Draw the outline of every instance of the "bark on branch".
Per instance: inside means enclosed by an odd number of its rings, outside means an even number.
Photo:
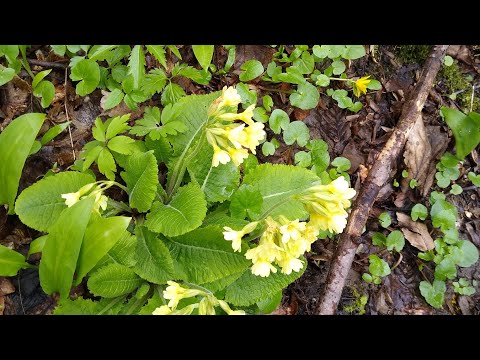
[[[408,100],[404,105],[400,119],[394,131],[382,150],[370,171],[353,205],[345,231],[341,234],[339,243],[332,260],[323,292],[316,309],[316,314],[325,315],[330,315],[335,313],[340,299],[347,275],[350,269],[358,246],[357,242],[361,234],[373,204],[381,188],[391,177],[392,166],[399,156],[404,146],[409,133],[413,127],[417,118],[421,112],[427,97],[442,63],[443,58],[449,45],[437,45],[432,50],[424,65],[420,78]]]

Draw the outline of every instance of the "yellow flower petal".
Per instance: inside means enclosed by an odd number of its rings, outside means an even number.
[[[371,77],[369,76],[365,76],[367,77],[362,77],[355,81],[354,84],[353,90],[355,95],[358,97],[362,94],[366,94],[367,86],[372,80],[368,79]]]

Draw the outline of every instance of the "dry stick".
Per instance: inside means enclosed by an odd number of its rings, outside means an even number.
[[[394,131],[382,150],[370,171],[353,205],[345,231],[340,237],[339,243],[332,260],[323,292],[315,312],[322,315],[330,315],[335,313],[340,299],[347,275],[351,267],[358,246],[356,242],[361,235],[372,206],[381,188],[390,178],[393,163],[398,159],[408,136],[422,110],[427,97],[442,63],[448,45],[437,45],[433,49],[425,63],[419,80],[409,99],[404,105],[401,117]]]
[[[65,68],[65,72],[64,91],[64,105],[67,123],[69,120],[68,110],[67,103],[68,99],[67,90],[68,70],[68,68]],[[69,123],[68,127],[70,143],[72,150],[73,158],[75,162],[76,160],[76,156],[73,141],[71,129],[70,125]]]
[[[27,62],[32,65],[40,66],[46,68],[53,68],[62,70],[66,68],[67,68],[67,64],[58,62],[52,62],[39,60],[33,59],[27,59]]]

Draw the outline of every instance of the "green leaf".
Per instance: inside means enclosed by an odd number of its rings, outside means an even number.
[[[147,51],[154,56],[161,65],[166,69],[167,67],[165,54],[166,52],[163,46],[161,45],[146,45]]]
[[[288,124],[285,128],[283,134],[283,139],[287,145],[292,145],[296,141],[299,146],[304,147],[307,143],[310,137],[309,130],[307,126],[301,121],[295,121]]]
[[[455,185],[452,185],[452,187],[450,191],[450,194],[457,195],[461,194],[463,192],[463,188],[457,184],[453,184]]]
[[[144,153],[136,153],[129,157],[128,157],[125,168],[126,171],[121,173],[121,177],[125,180],[129,193],[129,201],[130,207],[135,208],[140,212],[146,212],[150,209],[155,196],[157,187],[159,183],[158,178],[158,169],[156,159],[152,150]]]
[[[391,272],[389,265],[384,260],[380,258],[376,255],[371,255],[370,254],[369,259],[370,264],[368,269],[371,274],[376,276],[383,277],[389,275]]]
[[[446,122],[451,129],[455,138],[456,154],[459,159],[462,160],[480,143],[480,115],[473,112],[467,115],[455,109],[451,109],[446,107],[442,107],[441,112]]]
[[[274,155],[275,153],[275,146],[273,143],[266,141],[262,144],[262,152],[264,156]]]
[[[63,210],[58,219],[50,229],[49,234],[42,252],[42,258],[39,269],[40,281],[43,291],[50,295],[55,292],[59,292],[62,299],[68,297],[73,280],[73,276],[76,268],[77,261],[85,232],[92,213],[93,206],[95,201],[94,197],[88,197]]]
[[[163,242],[159,239],[157,234],[150,232],[145,226],[138,226],[134,229],[138,240],[135,255],[136,262],[134,270],[140,276],[144,279],[157,284],[163,284],[174,277],[174,269],[173,260],[168,249]]]
[[[161,102],[163,106],[167,106],[169,104],[174,104],[179,101],[182,97],[186,96],[186,94],[182,87],[174,83],[169,83],[165,88],[162,94],[161,98]]]
[[[276,77],[275,75],[274,80],[279,81],[295,84],[299,85],[307,83],[307,82],[302,73],[295,67],[289,67],[286,69],[286,73],[279,73]]]
[[[433,283],[433,287],[429,282],[425,281],[420,282],[420,291],[423,297],[426,299],[427,303],[436,308],[441,308],[443,304],[444,300],[444,295],[446,290],[446,286],[444,281],[435,280]]]
[[[380,81],[372,79],[367,85],[367,89],[374,90],[379,90],[383,87],[382,86],[380,82]]]
[[[271,111],[271,107],[274,105],[273,100],[270,95],[265,95],[264,97],[263,95],[262,101],[263,107],[264,107],[266,111],[270,112]]]
[[[245,62],[241,65],[240,69],[244,71],[239,75],[239,77],[240,81],[245,82],[251,81],[252,80],[262,75],[264,71],[264,68],[261,62],[257,60],[252,59]]]
[[[372,236],[372,244],[376,246],[386,246],[387,238],[385,235],[379,232],[375,232]]]
[[[88,288],[94,295],[109,298],[116,297],[130,293],[142,284],[143,280],[134,272],[134,270],[119,264],[113,263],[101,268],[93,274],[90,277],[88,281]]]
[[[104,110],[108,110],[111,109],[120,104],[124,97],[124,92],[120,89],[114,89],[108,96],[105,101],[105,102],[102,106]]]
[[[351,60],[358,59],[366,55],[364,46],[362,45],[345,45],[345,48],[341,56],[345,59],[349,59]]]
[[[135,45],[131,53],[129,60],[128,66],[129,70],[128,74],[131,74],[133,77],[133,83],[134,89],[138,89],[145,75],[145,58],[142,46],[140,45]]]
[[[478,261],[479,257],[479,252],[475,245],[471,242],[466,240],[460,240],[456,245],[459,247],[461,256],[459,260],[455,263],[461,267],[470,267]]]
[[[254,90],[250,90],[247,84],[241,83],[236,84],[236,89],[241,99],[241,103],[246,106],[244,107],[254,104],[256,104],[257,100],[257,92]]]
[[[164,88],[168,79],[163,70],[159,68],[155,68],[150,71],[146,76],[142,84],[142,92],[152,95],[156,93],[160,93]]]
[[[449,178],[444,176],[443,172],[437,172],[435,175],[435,177],[437,181],[437,185],[441,188],[447,188],[450,184],[450,180]]]
[[[304,51],[301,57],[293,61],[293,66],[302,74],[310,74],[313,72],[314,68],[314,59],[312,55],[307,51]]]
[[[192,45],[192,49],[197,60],[202,67],[203,69],[208,70],[210,64],[213,57],[214,49],[214,45]]]
[[[195,161],[191,161],[187,166],[191,179],[197,182],[203,192],[208,203],[218,202],[222,202],[228,199],[238,187],[240,179],[240,172],[233,162],[229,162],[226,164],[221,164],[214,168],[212,164],[213,152],[213,148],[210,146],[204,146],[201,151],[197,154]]]
[[[330,156],[328,150],[328,146],[326,142],[320,139],[310,140],[306,146],[309,150],[312,158],[312,162],[315,166],[317,174],[321,173],[327,169],[330,163]]]
[[[263,200],[261,216],[272,215],[270,216],[284,215],[291,220],[303,218],[307,214],[301,202],[293,198],[298,194],[312,186],[320,183],[320,179],[310,170],[294,166],[275,164],[262,164],[249,172],[244,178],[243,184],[250,185],[251,192],[257,190],[261,193]]]
[[[131,218],[127,217],[115,216],[114,217],[104,218],[99,217],[92,223],[90,223],[86,230],[77,263],[76,272],[76,280],[75,285],[79,284],[87,273],[94,268],[97,263],[102,259],[123,236],[130,222]]]
[[[54,53],[60,56],[64,56],[64,55],[66,51],[66,45],[50,45],[51,48]]]
[[[121,154],[128,155],[132,154],[133,150],[132,146],[135,141],[135,140],[129,137],[125,136],[116,136],[109,140],[107,146],[110,150],[117,152]]]
[[[29,251],[27,255],[27,259],[31,254],[42,252],[45,244],[48,237],[48,235],[44,235],[37,238],[30,243]]]
[[[447,55],[446,55],[443,60],[445,66],[449,67],[449,66],[453,65],[454,60],[453,59],[451,56]]]
[[[248,269],[241,277],[226,288],[225,301],[234,305],[241,306],[248,306],[258,302],[267,298],[270,298],[301,276],[305,270],[306,266],[305,264],[299,272],[293,272],[289,275],[282,274],[279,270],[277,273],[272,273],[267,277],[261,277],[253,275]]]
[[[53,69],[49,69],[37,73],[33,79],[32,84],[32,89],[35,90],[35,89],[38,85],[52,70]]]
[[[386,239],[386,244],[387,250],[391,251],[391,250],[395,249],[399,253],[403,248],[405,244],[405,240],[403,235],[401,231],[397,230],[395,230],[388,235]]]
[[[97,87],[100,81],[100,70],[99,66],[96,62],[89,59],[83,59],[78,62],[74,66],[71,71],[70,78],[74,81],[80,81],[76,86],[76,93],[81,96],[87,95],[94,91]]]
[[[128,124],[130,117],[130,113],[125,115],[119,116],[107,120],[103,126],[106,126],[106,140],[109,140],[121,133],[123,133],[131,128]],[[95,122],[96,126],[102,124],[100,118]],[[102,141],[106,141],[98,139],[96,140]]]
[[[236,274],[247,269],[250,263],[242,254],[233,252],[230,242],[224,240],[221,227],[216,226],[208,226],[204,228],[197,229],[187,234],[172,238],[165,238],[161,237],[171,254],[175,260],[174,264],[176,276],[183,280],[199,284],[206,283],[221,279],[230,275]]]
[[[311,155],[310,153],[304,151],[300,151],[295,154],[295,165],[302,167],[306,167],[305,168],[310,166],[312,162]]]
[[[25,261],[25,257],[21,254],[2,245],[0,245],[0,276],[14,276],[18,274],[18,270],[27,268],[32,266]]]
[[[344,172],[349,170],[351,166],[351,164],[350,160],[344,157],[336,157],[331,163],[332,166],[336,167],[338,172]]]
[[[145,145],[148,150],[153,150],[158,163],[168,163],[169,160],[172,153],[172,148],[170,144],[166,139],[161,137],[157,140],[153,140],[148,134],[145,139]]]
[[[134,126],[129,133],[139,136],[144,136],[148,134],[150,135],[151,139],[156,140],[169,135],[175,135],[179,132],[183,132],[187,130],[185,124],[179,121],[169,119],[169,121],[165,120],[165,113],[167,113],[169,108],[172,109],[170,104],[169,107],[165,108],[162,117],[159,107],[146,107],[144,118],[136,121]],[[163,126],[160,125],[161,116],[163,120]]]
[[[262,123],[266,123],[269,119],[269,117],[266,113],[266,110],[262,107],[256,107],[253,112],[253,119],[257,121]]]
[[[109,180],[113,181],[115,180],[115,176],[116,168],[115,161],[111,153],[107,148],[103,148],[100,152],[98,156],[97,162],[99,171],[106,176]]]
[[[114,261],[119,264],[129,267],[134,266],[136,262],[135,255],[137,244],[137,238],[128,232],[124,232],[123,236],[118,241],[109,252],[107,255],[108,258]]]
[[[269,125],[271,130],[276,134],[280,134],[281,131],[286,129],[289,125],[290,121],[288,114],[284,111],[280,109],[275,109],[271,114],[269,120]]]
[[[417,204],[412,208],[411,213],[411,217],[413,221],[417,221],[417,219],[425,220],[427,218],[428,214],[428,209],[422,204]]]
[[[69,126],[71,122],[67,120],[67,122],[59,124],[56,125],[49,129],[43,136],[41,140],[41,145],[45,145],[46,144],[52,140],[61,133]]]
[[[457,274],[457,270],[454,262],[451,258],[451,256],[447,256],[443,258],[443,260],[436,266],[435,271],[435,279],[438,280],[444,281],[447,279],[453,279],[455,278]]]
[[[47,232],[52,225],[56,222],[63,210],[67,208],[65,201],[61,196],[61,194],[76,192],[83,186],[96,181],[92,175],[71,171],[67,171],[42,179],[24,190],[17,199],[15,209],[21,221],[28,226],[37,230]]]
[[[345,71],[346,67],[344,62],[340,60],[334,60],[331,65],[333,68],[333,74],[335,75],[339,75],[343,73]]]
[[[480,175],[477,175],[473,172],[469,172],[468,174],[468,178],[472,183],[474,185],[478,187],[480,187]]]
[[[88,54],[89,59],[93,61],[102,61],[106,59],[109,55],[111,51],[112,50],[119,46],[117,45],[100,45],[98,46],[93,46],[90,50]]]
[[[0,86],[1,86],[7,83],[12,80],[15,75],[15,70],[11,68],[7,67],[8,68],[2,67],[0,67]]]
[[[261,213],[263,202],[263,198],[261,192],[251,186],[247,185],[242,185],[232,196],[229,210],[232,217],[237,218],[243,219],[247,217],[253,220],[257,219]]]
[[[330,78],[327,76],[323,74],[320,74],[317,78],[315,83],[316,83],[317,86],[325,87],[329,85],[330,83]]]
[[[24,165],[37,135],[45,119],[45,115],[37,113],[30,113],[21,116],[13,120],[0,134],[0,152],[1,156],[0,169],[0,205],[4,204],[8,204],[8,214],[14,214],[14,203],[17,193],[20,179]]]
[[[165,205],[157,201],[153,204],[151,211],[147,216],[145,224],[151,231],[163,234],[167,236],[177,236],[193,230],[200,226],[206,214],[207,208],[203,192],[197,184],[193,183],[189,183],[179,189],[172,199],[169,204]]]
[[[178,76],[182,76],[186,77],[199,84],[206,85],[208,85],[211,79],[211,73],[207,70],[199,70],[191,66],[188,66],[184,64],[178,64],[175,66],[179,69],[178,72]]]
[[[312,109],[316,107],[320,98],[320,94],[315,86],[307,82],[298,85],[297,90],[291,94],[289,98],[292,106],[298,107],[303,110],[307,110]]]
[[[391,218],[388,212],[384,212],[379,215],[379,217],[380,225],[384,228],[386,228],[390,226],[391,224]]]
[[[455,222],[457,218],[457,211],[454,205],[444,200],[439,199],[436,200],[431,209],[430,213],[432,220],[432,224],[434,227],[438,227],[443,230],[451,228],[455,228]]]
[[[61,299],[54,311],[53,315],[118,315],[124,307],[124,297],[120,297],[111,299],[106,298],[99,301],[93,301],[90,299],[84,299],[80,297],[74,300],[68,299]]]
[[[266,298],[256,303],[261,313],[266,314],[268,314],[274,311],[280,304],[282,300],[282,291],[279,291],[271,297],[270,298]]]

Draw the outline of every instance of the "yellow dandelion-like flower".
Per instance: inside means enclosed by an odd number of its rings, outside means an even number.
[[[368,85],[372,80],[368,79],[371,77],[369,76],[365,76],[367,77],[362,77],[357,80],[353,83],[353,90],[354,94],[358,97],[362,94],[366,94],[367,87]]]

